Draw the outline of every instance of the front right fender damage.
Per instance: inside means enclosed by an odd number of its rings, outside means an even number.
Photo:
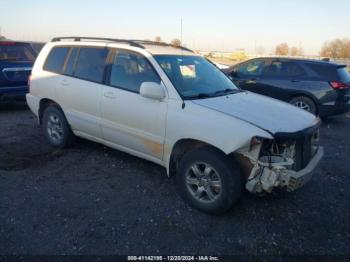
[[[276,136],[273,140],[253,137],[251,142],[246,146],[238,150],[232,154],[235,159],[241,167],[241,171],[244,175],[246,179],[246,184],[245,186],[248,191],[256,194],[264,192],[272,192],[274,188],[280,187],[289,191],[293,191],[299,188],[308,182],[311,178],[315,170],[323,155],[323,148],[318,146],[319,136],[317,127],[307,134],[303,133],[300,136],[286,135],[280,137]]]

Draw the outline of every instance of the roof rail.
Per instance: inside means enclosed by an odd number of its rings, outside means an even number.
[[[194,51],[188,48],[181,46],[179,46],[163,42],[160,42],[148,40],[129,40],[135,43],[142,44],[156,45],[161,46],[167,46],[177,48],[179,48],[186,51],[193,52],[194,52]]]
[[[130,45],[131,46],[137,47],[145,49],[144,45],[148,44],[150,45],[167,46],[177,48],[179,48],[186,51],[192,52],[194,51],[185,47],[179,46],[178,46],[162,42],[159,42],[147,40],[133,40],[119,39],[109,38],[89,37],[82,37],[73,36],[69,37],[56,37],[51,40],[51,42],[57,42],[63,40],[69,39],[73,39],[75,41],[91,40],[106,41],[114,42],[119,43],[125,43]]]
[[[142,48],[144,49],[144,46],[130,40],[122,39],[107,38],[91,37],[79,37],[73,36],[71,37],[56,37],[51,40],[51,42],[57,42],[63,40],[69,39],[73,39],[75,41],[90,40],[107,41],[119,43],[125,43],[130,45],[131,46]]]

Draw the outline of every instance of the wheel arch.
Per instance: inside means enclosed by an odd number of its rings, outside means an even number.
[[[216,146],[215,146],[210,143],[200,140],[196,139],[184,138],[175,142],[171,150],[171,152],[167,165],[167,170],[168,176],[174,176],[176,173],[177,166],[182,157],[188,152],[196,148],[204,147],[208,147],[212,148],[221,153],[225,155],[227,155],[224,151]]]
[[[44,98],[40,100],[39,105],[38,117],[39,119],[39,124],[42,124],[42,119],[44,112],[47,107],[51,105],[55,105],[59,107],[62,110],[58,103],[51,99],[45,98]]]

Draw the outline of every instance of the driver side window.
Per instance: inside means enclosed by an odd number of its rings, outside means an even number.
[[[142,83],[147,82],[154,82],[159,83],[161,82],[160,78],[150,63],[145,57],[140,54],[128,51],[117,51],[113,62],[111,67],[110,84],[112,86],[129,91],[136,93],[139,93],[140,88]]]
[[[239,76],[260,76],[263,70],[265,63],[263,60],[254,60],[249,62],[248,62],[238,67],[237,71],[236,69],[236,74]]]

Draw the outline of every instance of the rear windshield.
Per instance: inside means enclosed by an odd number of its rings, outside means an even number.
[[[29,44],[15,43],[11,43],[5,42],[7,43],[1,43],[0,41],[0,61],[25,61],[34,62],[36,55],[36,54]]]
[[[322,64],[318,64],[308,63],[308,65],[311,69],[313,71],[321,78],[326,80],[329,81],[340,80],[337,78],[339,78],[337,70],[337,67],[333,65]]]
[[[346,67],[340,67],[342,68],[338,68],[338,73],[340,77],[340,79],[341,81],[346,83],[350,83],[350,74]]]

